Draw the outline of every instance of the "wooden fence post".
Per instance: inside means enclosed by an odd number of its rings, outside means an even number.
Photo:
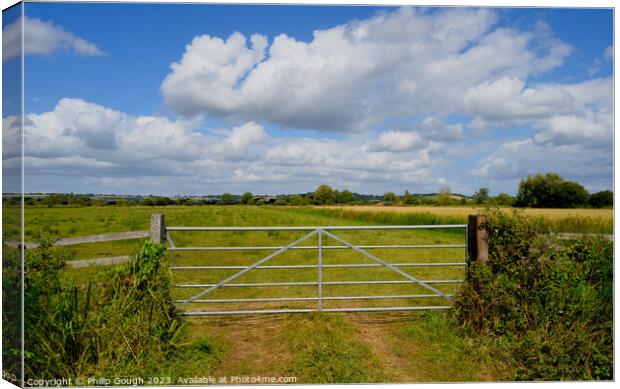
[[[151,214],[150,238],[153,243],[161,244],[165,243],[166,239],[166,234],[165,219],[163,214]]]
[[[468,252],[470,261],[475,261],[480,264],[486,263],[488,259],[488,235],[486,230],[482,226],[486,221],[486,215],[469,215],[468,220]]]

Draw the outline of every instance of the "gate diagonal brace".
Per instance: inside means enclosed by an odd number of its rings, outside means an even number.
[[[383,265],[420,285],[432,291],[438,295],[445,298],[451,302],[451,297],[435,288],[407,273],[395,267],[375,256],[356,246],[329,232],[330,231],[323,230],[322,232],[334,239],[354,250]]]
[[[313,230],[313,231],[284,247],[262,259],[258,261],[252,265],[240,271],[224,280],[193,296],[189,299],[184,301],[184,302],[178,306],[182,307],[189,303],[190,303],[210,292],[222,286],[244,274],[249,271],[259,266],[265,262],[286,251],[300,243],[305,240],[311,237],[319,232],[319,230]]]

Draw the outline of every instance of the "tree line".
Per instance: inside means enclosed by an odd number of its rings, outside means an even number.
[[[106,199],[89,195],[59,193],[38,197],[25,196],[25,205],[60,206],[130,206],[134,205],[153,206],[184,205],[273,205],[277,206],[288,205],[296,206],[311,205],[371,205],[375,204],[390,205],[487,205],[544,208],[570,208],[587,207],[600,208],[613,206],[613,192],[608,190],[590,194],[580,183],[565,180],[554,172],[545,174],[529,175],[519,183],[517,195],[512,196],[504,192],[491,197],[489,188],[481,187],[471,197],[452,193],[449,187],[441,187],[437,193],[421,195],[413,194],[406,190],[401,196],[389,191],[380,196],[358,194],[347,189],[339,190],[325,184],[320,185],[312,192],[301,194],[283,194],[275,196],[257,196],[248,191],[239,196],[229,193],[205,198],[153,196],[127,196],[117,199]],[[4,203],[10,205],[19,205],[19,196],[4,197]]]

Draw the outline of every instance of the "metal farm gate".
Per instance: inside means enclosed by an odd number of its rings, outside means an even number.
[[[206,304],[210,306],[225,303],[240,305],[245,309],[214,310],[210,309],[197,311],[183,310],[181,314],[191,316],[250,314],[266,314],[312,312],[347,312],[428,310],[449,309],[452,295],[438,289],[438,284],[454,284],[462,282],[469,269],[469,257],[467,248],[468,224],[458,225],[419,225],[363,226],[299,227],[162,227],[162,232],[169,244],[168,250],[174,253],[189,251],[216,252],[250,252],[273,251],[250,265],[233,265],[219,264],[213,260],[201,258],[201,265],[179,266],[173,262],[171,268],[175,273],[184,272],[236,270],[235,273],[216,282],[206,283],[185,283],[173,285],[178,290],[201,290],[189,296],[175,301],[180,309],[191,304]],[[234,246],[176,247],[169,232],[189,232],[201,232],[227,231],[238,234],[249,231],[265,231],[270,234],[276,231],[300,231],[308,233],[286,245],[270,246]],[[462,243],[456,244],[354,244],[338,235],[343,231],[357,231],[361,230],[454,230],[452,236],[462,236]],[[451,262],[401,262],[391,263],[369,252],[376,249],[431,250],[450,249],[462,249],[462,257]],[[367,287],[378,284],[409,284],[422,286],[428,293],[424,294],[368,295],[337,296],[324,294],[325,285],[354,285]],[[255,298],[229,298],[207,299],[210,293],[227,288],[262,288],[305,287],[316,287],[316,295],[300,297],[262,296]],[[277,269],[316,269],[316,280],[300,282],[273,282],[233,283],[236,279],[252,271],[270,272]],[[377,268],[389,269],[399,279],[387,280],[370,280],[324,281],[324,271],[330,269]],[[463,277],[459,279],[423,280],[410,274],[408,269],[426,267],[461,267]],[[317,250],[316,263],[268,265],[270,260],[292,250]],[[332,250],[352,250],[371,260],[369,263],[350,263],[324,264],[325,253]],[[352,305],[325,308],[326,302],[364,300],[392,300],[402,299],[409,304],[401,306],[363,307]],[[247,309],[245,304],[275,303],[307,302],[311,307],[300,308],[280,307],[276,309]],[[445,303],[438,305],[423,305],[410,303],[430,298],[439,298]],[[316,237],[312,245],[300,245],[312,237]],[[324,245],[325,239],[330,239],[338,244]],[[208,265],[202,265],[205,260],[209,260]]]

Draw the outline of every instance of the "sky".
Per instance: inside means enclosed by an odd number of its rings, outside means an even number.
[[[609,9],[322,6],[25,3],[25,191],[173,195],[233,193],[304,193],[324,184],[365,194],[437,192],[441,188],[470,195],[483,186],[493,193],[515,194],[520,180],[531,174],[554,172],[583,184],[591,192],[613,188],[613,12]],[[19,20],[3,18],[3,68],[19,63],[19,53],[13,49]],[[3,145],[6,150],[16,143],[17,120],[13,109],[3,101]],[[4,165],[16,165],[19,156],[4,153]]]

